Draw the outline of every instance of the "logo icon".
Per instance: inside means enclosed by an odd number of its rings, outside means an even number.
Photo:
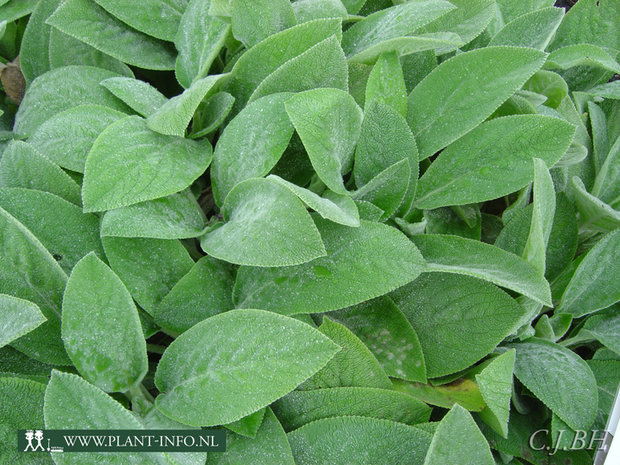
[[[43,439],[43,430],[28,430],[25,432],[25,436],[27,444],[23,452],[30,451],[34,452],[37,451],[46,451],[42,443]],[[33,439],[36,440],[36,447],[33,443]]]

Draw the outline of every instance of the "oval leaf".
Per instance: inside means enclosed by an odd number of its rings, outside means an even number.
[[[64,293],[62,311],[62,336],[67,352],[80,373],[91,382],[107,392],[123,392],[142,380],[148,369],[148,365],[145,340],[143,336],[137,311],[130,294],[116,274],[92,252],[77,263],[70,276]]]
[[[325,245],[327,256],[295,267],[264,269],[246,267],[239,270],[235,287],[234,298],[238,307],[262,307],[287,315],[330,311],[354,305],[386,293],[417,278],[424,268],[424,262],[417,248],[404,235],[393,228],[385,225],[362,220],[360,228],[351,228],[316,218],[316,222]]]
[[[156,407],[169,417],[190,425],[209,426],[230,423],[266,406],[289,392],[322,367],[332,358],[339,348],[326,337],[308,325],[297,320],[261,310],[233,310],[210,318],[196,325],[177,338],[168,348],[159,363],[155,378],[156,384],[162,393],[157,399]],[[209,408],[198,408],[206,404]]]

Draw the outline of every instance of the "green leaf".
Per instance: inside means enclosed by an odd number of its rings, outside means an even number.
[[[46,321],[47,319],[41,312],[36,304],[31,302],[8,295],[0,294],[0,307],[1,311],[0,316],[0,347],[3,347],[24,335],[32,331]]]
[[[57,165],[39,153],[29,144],[19,141],[12,141],[4,152],[0,161],[0,187],[19,187],[39,190],[52,193],[64,199],[77,205],[81,204],[79,185]]]
[[[227,84],[225,89],[235,97],[234,114],[244,107],[254,90],[271,74],[290,60],[303,53],[313,46],[335,34],[340,38],[341,30],[341,19],[321,19],[304,23],[285,30],[269,37],[252,48],[242,55],[233,67],[230,80]]]
[[[427,271],[462,274],[485,280],[517,292],[548,306],[552,305],[549,285],[544,278],[543,273],[519,257],[494,246],[477,241],[456,236],[427,234],[414,236],[413,240],[420,250],[428,264]]]
[[[163,240],[159,239],[102,237],[102,240],[106,255],[113,270],[121,279],[137,303],[148,313],[152,313],[157,306],[170,291],[176,283],[190,271],[194,263],[187,251],[178,240]]]
[[[617,308],[612,307],[610,311],[603,314],[594,315],[587,319],[582,329],[579,334],[583,334],[593,337],[606,347],[620,355],[620,315],[617,311]]]
[[[12,22],[25,16],[29,15],[36,5],[38,0],[14,0],[10,2],[1,2],[5,4],[0,6],[0,22],[5,21],[8,23]]]
[[[215,84],[216,85],[223,75],[213,75],[194,81],[190,87],[181,94],[169,100],[147,118],[147,127],[152,130],[161,134],[175,136],[184,137],[186,129],[196,110],[200,104]]]
[[[45,389],[45,384],[26,379],[6,377],[0,379],[0,419],[0,441],[2,441],[2,459],[16,464],[49,465],[53,463],[48,452],[31,452],[24,454],[19,451],[17,443],[18,437],[17,430],[43,429],[43,408]]]
[[[397,54],[393,52],[387,52],[380,56],[374,66],[368,78],[365,95],[365,109],[366,111],[374,99],[393,108],[405,118],[407,110],[407,92],[403,72]]]
[[[418,159],[416,142],[405,120],[395,110],[380,102],[367,105],[355,154],[355,163],[353,172],[357,187],[361,187],[368,183],[374,178],[401,160],[407,159],[409,163],[410,173],[407,191],[402,202],[401,212],[406,214],[415,194],[418,177]]]
[[[187,274],[180,279],[152,312],[154,320],[163,327],[180,333],[185,331],[201,321],[222,312],[234,308],[232,301],[232,291],[234,283],[233,272],[227,264],[208,257],[203,257],[195,264]]]
[[[230,423],[266,406],[289,392],[322,367],[332,358],[339,348],[326,337],[308,325],[297,320],[261,310],[233,310],[207,319],[191,328],[176,339],[168,348],[159,363],[155,377],[156,385],[162,393],[156,400],[157,408],[169,417],[190,425],[207,426]],[[210,404],[210,409],[200,409],[196,406]]]
[[[161,70],[169,70],[174,69],[175,52],[171,45],[130,28],[124,23],[108,13],[94,2],[86,0],[66,0],[56,10],[53,15],[49,17],[46,23],[75,38],[103,52],[128,64],[146,69]]]
[[[307,391],[319,389],[342,387],[370,387],[386,389],[391,389],[392,384],[376,358],[363,343],[347,328],[341,324],[324,317],[321,326],[317,329],[342,348],[325,366],[296,389]]]
[[[458,35],[450,32],[440,32],[438,33],[431,33],[418,36],[402,37],[386,40],[377,45],[367,49],[350,58],[349,63],[371,63],[377,59],[377,57],[384,53],[396,52],[399,56],[404,56],[429,50],[434,51],[445,49],[456,49],[464,44]]]
[[[411,35],[419,29],[452,10],[456,8],[450,3],[442,0],[416,0],[382,10],[372,14],[348,29],[343,33],[342,45],[347,58],[355,60],[357,56],[363,52],[365,53],[364,61],[370,61],[382,52],[380,48],[382,43],[389,40]],[[372,49],[379,49],[376,53]]]
[[[49,429],[73,429],[86,430],[109,429],[115,430],[130,429],[143,429],[144,425],[136,416],[111,397],[79,376],[54,370],[50,381],[45,392],[45,403],[44,407],[45,427]],[[110,465],[151,465],[155,463],[167,464],[171,463],[162,452],[155,452],[129,453],[123,452],[112,452],[105,455],[106,463]],[[92,462],[93,452],[68,453],[52,453],[53,462],[58,465],[77,465]]]
[[[337,387],[307,391],[294,391],[277,401],[273,406],[278,417],[287,431],[292,431],[304,425],[321,419],[345,416],[367,417],[387,420],[412,425],[428,421],[431,410],[426,404],[406,394],[390,390],[364,387]]]
[[[194,80],[202,78],[206,76],[213,62],[223,46],[230,28],[229,24],[219,18],[207,13],[211,5],[216,2],[209,0],[190,0],[181,20],[174,42],[178,52],[175,67],[175,74],[179,82],[183,87],[188,88]]]
[[[129,293],[117,275],[92,252],[83,258],[74,268],[70,276],[64,293],[62,311],[62,336],[66,350],[79,372],[89,381],[107,392],[124,392],[142,380],[148,369],[146,346],[136,308]]]
[[[0,208],[0,249],[4,251],[0,256],[0,293],[7,294],[32,302],[37,305],[47,320],[33,331],[23,336],[12,344],[15,348],[40,361],[51,364],[70,364],[60,338],[60,313],[63,292],[67,278],[63,270],[44,247],[29,230],[4,210]]]
[[[49,49],[50,35],[52,28],[46,24],[47,18],[53,13],[60,3],[61,0],[39,0],[35,6],[26,26],[22,39],[19,53],[20,57],[20,67],[27,84],[30,85],[35,78],[50,70]]]
[[[458,55],[440,65],[415,87],[409,97],[408,106],[408,120],[418,143],[421,158],[427,158],[473,129],[489,116],[536,72],[543,65],[546,55],[542,52],[531,49],[512,47],[487,47]],[[491,67],[485,65],[490,62],[495,64]]]
[[[269,407],[267,407],[236,421],[224,426],[238,435],[245,436],[249,438],[255,438],[257,433],[261,426],[266,412]]]
[[[297,22],[301,23],[313,20],[325,18],[340,18],[345,19],[349,16],[346,8],[341,0],[296,0],[292,5]]]
[[[421,224],[422,230],[418,233],[425,232],[428,234],[445,234],[463,237],[471,239],[480,240],[481,236],[482,220],[482,216],[478,208],[469,206],[471,207],[458,210],[462,207],[454,208],[446,207],[424,211],[424,219]],[[466,217],[463,212],[472,213]]]
[[[466,368],[479,360],[492,351],[503,339],[515,331],[525,310],[504,292],[489,283],[467,276],[439,273],[427,273],[408,285],[390,294],[396,305],[400,308],[411,324],[418,335],[425,359],[428,376],[432,378],[455,373]]]
[[[169,41],[174,40],[181,17],[187,5],[187,0],[147,0],[140,4],[142,8],[135,8],[135,3],[130,0],[96,0],[94,1],[111,14],[133,28],[150,36]]]
[[[415,207],[425,209],[429,209],[452,205],[462,205],[494,199],[518,190],[524,187],[533,180],[532,161],[534,157],[542,157],[548,167],[553,166],[567,150],[572,140],[575,130],[571,124],[557,118],[539,115],[516,115],[491,120],[481,125],[451,145],[439,155],[419,181]],[[528,134],[528,139],[523,139],[522,134]]]
[[[335,88],[348,91],[347,77],[348,78],[347,62],[340,44],[339,39],[336,35],[332,35],[281,66],[262,81],[252,94],[249,101],[252,101],[263,96],[280,92],[299,92],[319,88]]]
[[[620,230],[615,230],[602,238],[587,254],[578,266],[563,295],[558,311],[580,317],[608,307],[620,300],[620,290],[617,285],[620,274]]]
[[[327,191],[322,198],[310,190],[302,188],[275,175],[270,175],[266,178],[287,188],[296,195],[310,208],[317,212],[321,217],[346,226],[355,227],[359,227],[360,224],[359,215],[356,204],[349,196],[334,193]]]
[[[557,198],[556,210],[546,253],[546,276],[550,280],[556,277],[573,259],[577,248],[578,238],[578,230],[576,217],[572,206],[566,195],[560,194]],[[533,208],[532,205],[521,209],[515,217],[508,222],[495,241],[496,246],[514,254],[522,256],[529,233]]]
[[[305,425],[288,434],[296,465],[352,464],[361,465],[375,465],[381,463],[397,465],[414,464],[421,465],[431,440],[431,434],[421,429],[386,420],[360,417],[337,417],[322,419]]]
[[[241,182],[228,194],[221,210],[226,223],[205,234],[201,239],[201,247],[209,255],[235,264],[272,267],[298,265],[326,255],[319,233],[301,201],[288,189],[273,181],[256,178]]]
[[[538,158],[534,158],[533,205],[532,220],[530,226],[530,230],[523,254],[524,258],[543,274],[545,272],[546,264],[546,251],[552,229],[555,214],[556,204],[556,196],[553,181],[546,165],[544,161]]]
[[[105,106],[117,111],[125,111],[127,107],[98,84],[103,80],[117,75],[109,71],[98,68],[83,66],[68,66],[61,68],[57,68],[42,75],[33,81],[30,85],[15,117],[14,133],[28,135],[33,134],[38,127],[53,116],[65,110],[81,105],[95,102],[99,105]]]
[[[579,44],[591,44],[618,50],[620,46],[620,28],[617,20],[620,14],[620,9],[616,1],[610,0],[582,0],[579,4],[569,10],[564,19],[550,47],[553,50],[570,45]]]
[[[352,194],[352,198],[356,200],[363,200],[372,203],[378,207],[383,211],[382,219],[388,219],[397,211],[403,202],[408,190],[411,177],[411,170],[408,159],[403,159],[384,170],[362,187]]]
[[[598,105],[591,101],[588,101],[587,105],[592,132],[593,158],[596,171],[600,171],[603,164],[610,151],[610,143],[607,131],[606,116],[602,109]]]
[[[586,429],[593,423],[597,408],[597,390],[595,378],[585,361],[573,352],[559,345],[543,340],[532,338],[525,342],[507,346],[516,349],[515,375],[524,385],[562,420],[574,429]]]
[[[447,31],[457,34],[461,38],[463,43],[468,44],[482,33],[492,19],[496,12],[496,5],[494,0],[449,0],[457,8],[440,17],[424,28],[423,30],[429,33]],[[437,52],[447,52],[452,51],[457,47],[449,47]]]
[[[211,177],[214,196],[216,202],[221,205],[228,194],[234,186],[245,180],[266,175],[276,164],[288,145],[294,130],[293,126],[289,119],[284,107],[284,102],[292,96],[288,93],[267,96],[253,102],[243,109],[224,129],[215,147],[211,172]]]
[[[286,0],[232,0],[232,15],[231,20],[232,28],[232,32],[235,38],[243,43],[248,49],[264,39],[276,33],[295,25],[297,21],[290,1]]]
[[[607,83],[601,84],[592,88],[586,91],[588,94],[605,98],[616,100],[620,99],[620,84],[616,81],[612,81]]]
[[[395,304],[388,297],[380,297],[367,302],[329,314],[329,318],[342,324],[351,330],[368,348],[375,356],[389,376],[412,381],[426,382],[426,370],[424,358],[418,337],[410,323]]]
[[[114,123],[101,133],[93,145],[86,162],[82,195],[85,211],[99,211],[122,207],[173,194],[186,188],[206,170],[211,160],[211,147],[208,141],[200,142],[159,134],[147,128],[145,120],[137,116],[129,116]]]
[[[133,72],[128,66],[117,59],[81,41],[54,28],[50,28],[49,35],[49,57],[50,69],[53,69],[70,65],[81,65],[102,68],[129,77],[134,77]]]
[[[485,409],[480,412],[480,417],[498,433],[507,439],[509,424],[510,403],[513,387],[513,375],[516,351],[513,349],[495,358],[478,374],[475,377],[486,405]]]
[[[230,433],[226,437],[226,452],[208,454],[206,465],[244,465],[258,462],[262,465],[295,465],[290,447],[285,432],[271,409],[267,408],[262,424],[254,439]]]
[[[555,0],[524,0],[520,2],[514,2],[511,0],[496,0],[498,10],[498,14],[501,18],[501,23],[508,23],[521,16],[536,10],[551,6],[555,3]]]
[[[127,115],[123,113],[100,105],[81,105],[56,114],[39,126],[28,140],[31,145],[47,158],[64,168],[77,172],[83,173],[86,158],[97,136],[109,125]],[[128,78],[110,78],[114,79],[130,79]]]
[[[468,463],[480,465],[491,465],[495,464],[489,445],[469,413],[459,405],[455,405],[442,420],[437,428],[423,465],[444,465],[450,463]]]
[[[154,113],[169,100],[156,89],[146,82],[136,79],[124,77],[113,77],[103,80],[100,84],[135,111],[144,117],[148,117]]]
[[[605,232],[613,231],[620,226],[620,212],[593,195],[587,192],[583,182],[579,177],[575,176],[572,180],[572,191],[575,204],[579,213],[579,219],[580,231],[597,232]]]
[[[206,223],[206,217],[189,189],[167,197],[148,201],[117,209],[106,211],[101,224],[101,236],[128,237],[145,237],[161,239],[177,239],[198,237],[203,233]]]
[[[303,265],[271,269],[243,267],[238,271],[234,294],[234,301],[238,307],[263,307],[279,313],[287,314],[324,312],[354,305],[387,293],[415,279],[424,268],[424,262],[416,247],[401,233],[386,225],[364,221],[359,228],[351,228],[316,218],[315,222],[320,232],[328,255]]]
[[[486,406],[478,386],[475,382],[469,379],[462,378],[458,378],[450,383],[435,386],[428,384],[398,380],[393,380],[395,390],[405,393],[431,405],[435,405],[443,408],[450,409],[457,404],[470,411],[481,412]]]
[[[496,34],[493,37],[488,46],[496,46],[500,45],[529,47],[544,50],[552,39],[560,24],[564,16],[564,10],[560,8],[550,7],[533,11],[518,17],[507,24]]]
[[[618,137],[606,156],[602,165],[596,177],[594,185],[592,189],[592,194],[599,198],[614,208],[620,207],[620,137]]]
[[[218,92],[208,98],[199,109],[192,124],[192,133],[188,136],[195,139],[212,133],[220,127],[225,121],[228,115],[231,111],[235,100],[233,96],[226,92]]]
[[[0,193],[0,206],[31,231],[50,253],[65,272],[69,273],[75,264],[89,252],[94,251],[100,256],[104,256],[99,234],[99,220],[95,215],[83,213],[81,208],[53,194],[36,190],[17,188],[1,188]]]
[[[568,93],[568,85],[560,75],[554,72],[546,70],[541,70],[536,73],[524,84],[523,89],[541,94],[547,97],[546,106],[557,109]]]
[[[334,192],[343,194],[347,192],[343,184],[342,175],[351,169],[353,158],[354,148],[360,134],[363,113],[349,94],[337,89],[316,89],[296,94],[285,103],[286,110],[306,149],[315,170],[323,182]]]
[[[549,54],[545,67],[566,69],[578,66],[595,66],[616,73],[620,72],[620,66],[614,58],[602,48],[589,44],[580,44],[567,46],[556,50]]]

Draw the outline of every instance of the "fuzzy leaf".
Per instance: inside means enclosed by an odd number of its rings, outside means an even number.
[[[266,269],[245,267],[239,270],[234,293],[234,300],[238,307],[263,307],[279,313],[288,314],[323,312],[347,307],[387,293],[415,279],[423,271],[424,263],[416,247],[401,233],[385,225],[364,221],[359,228],[351,228],[315,218],[328,255],[299,266]],[[351,282],[356,282],[356,286],[351,286]]]
[[[343,184],[342,175],[352,167],[354,148],[360,133],[363,115],[361,110],[350,95],[337,89],[316,89],[296,94],[285,103],[286,110],[306,149],[315,170],[323,182],[334,192],[343,194],[347,192]]]
[[[480,465],[494,465],[494,460],[487,442],[469,413],[459,405],[455,405],[442,420],[437,428],[423,465],[444,465],[450,463],[468,463]]]
[[[37,360],[51,364],[70,364],[60,338],[60,319],[62,296],[67,277],[60,266],[30,231],[7,212],[0,208],[0,248],[3,252],[0,256],[0,293],[7,294],[32,302],[38,306],[47,320],[33,331],[23,336],[11,345]]]
[[[574,429],[586,429],[593,423],[597,408],[597,392],[596,381],[592,372],[583,359],[573,352],[559,345],[540,339],[533,338],[521,343],[507,346],[516,349],[515,375],[524,385],[562,420]]]
[[[290,98],[292,94],[284,93],[267,96],[251,103],[238,114],[224,129],[215,147],[211,172],[211,177],[215,201],[221,205],[232,188],[242,181],[255,177],[265,176],[276,164],[288,145],[294,129],[284,108],[284,102]]]
[[[426,370],[424,358],[418,337],[413,328],[401,311],[388,297],[380,297],[356,306],[330,313],[328,318],[341,323],[351,330],[369,349],[379,361],[389,376],[412,381],[426,382]]]
[[[117,111],[126,111],[127,107],[119,100],[98,84],[105,79],[116,76],[116,74],[103,69],[85,66],[68,66],[61,68],[57,68],[40,76],[31,83],[15,117],[14,131],[19,134],[32,135],[39,126],[53,116],[67,109],[84,104],[91,104],[95,102],[99,105],[105,106]]]
[[[157,399],[157,408],[168,416],[184,423],[199,426],[209,426],[230,423],[266,406],[289,392],[327,363],[339,349],[333,342],[308,325],[294,319],[259,310],[233,310],[207,319],[191,328],[176,339],[168,348],[162,357],[155,376],[156,385],[162,393]],[[210,404],[210,409],[198,409],[197,405]]]
[[[392,465],[421,464],[431,441],[431,434],[420,429],[391,421],[361,417],[337,417],[321,419],[305,425],[288,434],[296,465],[313,465],[338,464],[375,465],[379,463],[388,463]]]
[[[142,8],[135,8],[135,4],[130,0],[95,0],[97,4],[116,17],[133,28],[150,36],[169,41],[174,40],[181,17],[187,5],[188,0],[147,0],[140,4]]]
[[[230,27],[228,23],[208,13],[210,6],[213,2],[209,0],[190,0],[181,20],[174,42],[178,52],[175,67],[175,74],[180,84],[185,88],[189,88],[194,80],[202,78],[206,76],[211,65],[220,51],[228,34]]]
[[[64,168],[80,173],[84,173],[84,165],[88,154],[97,136],[107,127],[127,115],[123,113],[100,105],[80,105],[57,114],[53,116],[36,129],[28,141],[35,149],[55,163]],[[128,78],[110,78],[114,79],[130,79]]]
[[[41,312],[38,306],[32,302],[0,293],[0,347],[3,347],[24,335],[32,331],[46,321],[47,319]]]
[[[501,249],[482,242],[455,236],[426,234],[412,237],[428,264],[428,271],[444,272],[468,275],[485,280],[520,293],[546,305],[551,306],[551,294],[549,285],[544,278],[543,273],[516,255],[506,252]]]
[[[136,79],[124,77],[114,77],[103,80],[100,84],[121,100],[136,112],[145,117],[147,117],[154,113],[167,102],[167,98],[151,85],[143,81]]]
[[[418,143],[421,158],[427,158],[473,129],[489,116],[536,72],[543,65],[546,55],[542,52],[531,49],[512,47],[487,47],[458,55],[442,63],[414,88],[409,97],[408,110],[408,120]],[[491,61],[494,66],[487,66]]]
[[[570,313],[577,318],[607,307],[620,300],[620,290],[617,284],[620,277],[620,229],[607,234],[592,248],[578,266],[563,295],[558,310],[564,313]]]
[[[227,222],[201,237],[201,247],[209,255],[235,264],[272,267],[298,265],[326,255],[320,235],[300,200],[288,189],[270,180],[255,178],[240,182],[228,195],[222,207],[222,214]]]
[[[136,116],[130,116],[117,121],[102,132],[96,140],[88,156],[86,163],[82,195],[85,211],[102,211],[131,205],[144,201],[166,196],[185,189],[206,170],[211,160],[211,145],[207,142],[200,142],[159,134],[147,128],[145,120]]]
[[[415,204],[417,208],[431,209],[443,206],[462,205],[494,199],[523,188],[533,180],[532,159],[536,157],[542,158],[548,167],[553,166],[567,150],[571,142],[575,131],[573,126],[567,122],[553,117],[537,115],[516,115],[491,120],[481,125],[451,145],[439,155],[420,180]],[[523,133],[529,134],[527,140],[522,137]]]
[[[62,337],[67,351],[79,372],[89,381],[107,392],[123,392],[141,381],[148,369],[146,346],[136,308],[129,293],[117,275],[92,252],[83,258],[74,268],[69,279],[64,293],[62,311]]]
[[[356,55],[374,48],[380,47],[381,43],[389,40],[411,35],[420,28],[456,8],[451,3],[441,0],[416,0],[382,10],[371,15],[347,29],[343,36],[342,45],[348,59],[355,59]],[[368,55],[365,60],[371,60],[372,56]],[[383,50],[373,56],[378,56]]]
[[[304,425],[320,419],[344,416],[356,416],[383,419],[411,425],[428,421],[431,410],[426,404],[406,394],[386,389],[362,387],[337,387],[305,391],[294,391],[277,401],[273,407],[284,427],[288,431],[294,430]]]
[[[208,257],[203,257],[195,264],[187,274],[180,279],[152,312],[154,320],[163,327],[180,332],[184,332],[204,319],[234,308],[232,301],[232,291],[234,283],[232,271],[226,264]]]
[[[188,190],[166,197],[148,201],[121,208],[107,211],[101,223],[101,236],[128,237],[146,237],[160,239],[177,239],[198,237],[203,233],[206,223],[206,219],[193,194]]]
[[[19,141],[12,141],[4,152],[0,161],[0,187],[18,187],[38,190],[51,193],[77,205],[81,205],[80,188],[78,184],[58,166],[42,155],[29,144]]]
[[[439,273],[427,273],[408,285],[390,294],[395,303],[402,311],[417,333],[424,354],[428,376],[432,378],[455,373],[466,368],[488,354],[507,336],[516,330],[525,310],[505,293],[489,283],[467,276]]]
[[[147,69],[160,70],[170,70],[174,68],[175,52],[171,45],[131,28],[107,12],[93,1],[85,0],[65,0],[46,22],[64,33],[76,38],[101,51],[131,65]]]

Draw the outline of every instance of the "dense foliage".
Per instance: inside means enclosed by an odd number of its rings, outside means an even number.
[[[603,429],[620,379],[620,85],[620,1],[581,0],[568,11],[543,0],[0,0],[2,76],[0,183],[0,464],[330,465],[590,465],[594,451],[573,439],[584,432]],[[183,429],[225,426],[229,449],[222,453],[17,453],[17,429]]]

